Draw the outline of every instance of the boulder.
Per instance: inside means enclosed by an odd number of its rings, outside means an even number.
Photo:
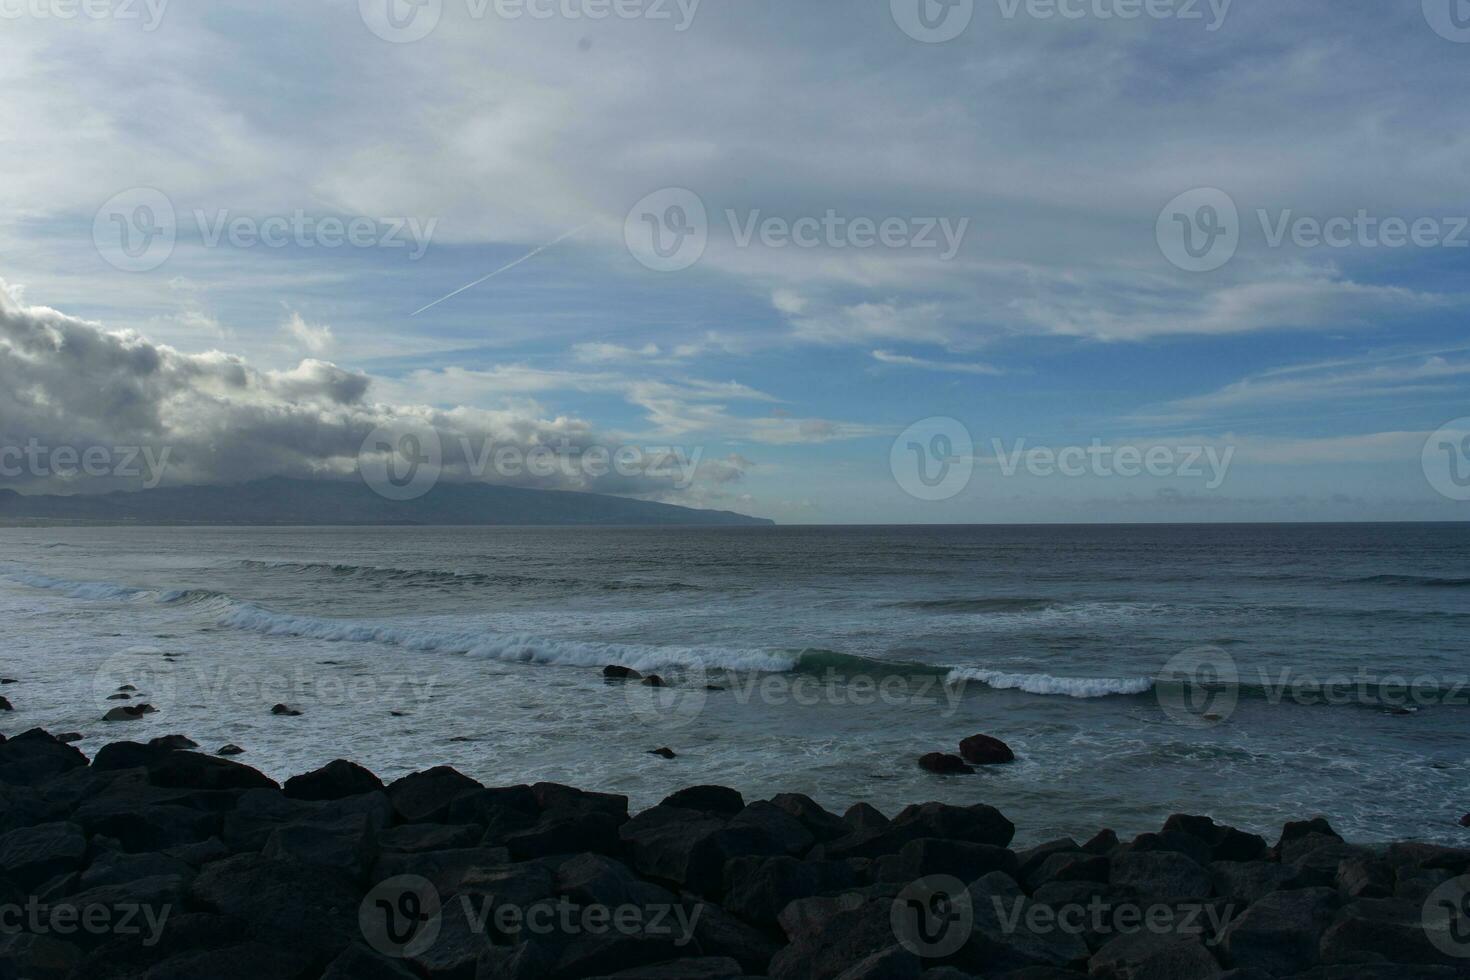
[[[417,976],[398,960],[387,958],[355,942],[330,962],[319,980],[418,980]]]
[[[1014,752],[1008,745],[999,739],[983,734],[976,734],[961,741],[959,747],[961,756],[965,761],[974,765],[989,765],[1011,763],[1015,758]]]
[[[670,795],[663,800],[661,805],[718,814],[734,815],[745,809],[744,799],[739,792],[726,787],[711,785],[702,785],[682,789]]]
[[[667,686],[667,682],[659,675],[653,674],[641,678],[640,683],[644,686],[662,688]]]
[[[396,818],[401,822],[444,822],[455,799],[483,790],[482,784],[448,766],[440,766],[405,776],[388,785],[386,792]],[[366,782],[356,775],[353,785],[362,785]]]
[[[41,729],[34,729],[0,742],[0,784],[32,786],[87,765],[87,758],[73,747],[59,741]]]
[[[352,796],[385,790],[384,784],[377,776],[365,768],[339,758],[312,772],[290,777],[284,785],[284,795],[290,798],[309,801],[336,800]]]
[[[973,774],[975,769],[958,756],[944,753],[932,752],[921,756],[918,760],[919,767],[929,772],[937,774]]]
[[[1350,903],[1341,909],[1321,937],[1319,951],[1324,964],[1389,962],[1399,964],[1463,966],[1464,957],[1453,957],[1431,943],[1423,904],[1397,899],[1361,899]]]
[[[140,720],[148,714],[156,712],[155,708],[148,704],[141,704],[137,705],[125,705],[113,708],[107,711],[101,719],[105,722],[115,722]]]
[[[851,907],[835,909],[818,927],[801,933],[787,946],[776,953],[769,963],[769,976],[774,980],[834,980],[874,955],[890,949],[894,943],[890,901],[873,898]]]
[[[58,875],[79,869],[89,847],[81,826],[70,822],[56,822],[12,830],[0,837],[0,872],[22,886],[33,887]]]
[[[271,708],[271,714],[277,716],[292,717],[296,717],[302,714],[300,710],[279,702]]]
[[[333,958],[361,937],[358,922],[358,908],[362,893],[349,877],[337,871],[282,859],[265,859],[255,854],[244,854],[207,865],[189,885],[189,898],[197,907],[234,918],[243,925],[246,936],[289,947],[315,951]]]
[[[1170,904],[1210,897],[1212,886],[1210,875],[1206,869],[1184,855],[1169,851],[1143,852],[1130,851],[1112,855],[1109,883],[1116,886],[1131,889],[1147,901]]]
[[[1227,965],[1258,970],[1274,976],[1290,976],[1307,970],[1318,962],[1320,938],[1334,919],[1338,902],[1337,893],[1325,887],[1272,892],[1253,904],[1227,926],[1223,932],[1220,948]]]
[[[1292,869],[1273,862],[1227,862],[1223,861],[1210,864],[1211,877],[1214,893],[1245,906],[1255,903],[1270,893],[1289,886],[1296,876]]]
[[[873,858],[896,853],[911,840],[935,838],[1007,847],[1014,835],[1014,825],[998,811],[986,805],[958,806],[940,803],[908,806],[889,823],[856,830],[837,840],[822,845],[820,856],[827,859],[840,859],[852,857]]]
[[[168,751],[165,755],[149,766],[149,782],[160,787],[214,791],[227,790],[278,789],[277,783],[254,768],[220,758],[187,751]]]
[[[799,819],[770,802],[758,801],[747,806],[733,817],[729,826],[733,828],[747,827],[757,829],[780,843],[786,854],[800,856],[808,852],[815,843],[814,836]]]
[[[1112,978],[1116,980],[1215,980],[1222,972],[1219,964],[1199,938],[1174,934],[1160,934],[1142,930],[1120,935],[1107,942],[1089,959],[1088,968],[1091,976]]]
[[[1120,841],[1116,833],[1110,829],[1104,829],[1096,834],[1085,843],[1081,845],[1081,849],[1089,853],[1106,855],[1119,846]]]
[[[677,757],[677,753],[669,747],[662,747],[658,749],[652,750],[648,753],[668,760],[673,759]]]
[[[778,925],[781,912],[794,901],[854,887],[857,883],[856,874],[846,862],[800,861],[788,856],[738,856],[725,864],[724,875],[725,896],[722,904],[727,910],[754,925],[771,929]]]
[[[637,680],[643,677],[642,673],[631,668],[615,665],[605,666],[602,672],[602,676],[607,679],[616,680]]]
[[[904,845],[896,856],[885,858],[879,876],[882,881],[906,883],[930,875],[947,874],[969,882],[997,870],[1014,877],[1017,873],[1017,857],[1012,851],[997,846],[933,838],[919,838]]]
[[[848,827],[841,818],[825,809],[807,795],[794,793],[783,793],[771,798],[771,804],[796,817],[818,842],[824,842],[841,836],[848,831]]]
[[[174,735],[162,736],[151,739],[148,744],[153,747],[171,750],[187,750],[198,748],[198,744],[184,735]]]
[[[222,747],[218,750],[217,755],[222,756],[231,756],[244,754],[245,750],[237,745],[230,743]]]
[[[723,870],[728,860],[744,856],[776,856],[785,853],[781,842],[755,826],[728,826],[729,821],[716,815],[667,805],[660,805],[623,824],[618,831],[620,838],[630,848],[633,866],[643,875],[693,890],[704,895],[717,895],[723,886]]]
[[[1395,875],[1393,867],[1386,862],[1367,857],[1359,856],[1341,859],[1335,877],[1335,884],[1339,891],[1351,898],[1387,898],[1393,896],[1395,885]]]
[[[377,835],[377,842],[381,850],[408,854],[432,851],[471,848],[480,843],[484,832],[480,826],[473,824],[405,824],[382,831]]]
[[[921,980],[923,970],[919,956],[899,946],[892,946],[871,955],[843,972],[836,980]]]

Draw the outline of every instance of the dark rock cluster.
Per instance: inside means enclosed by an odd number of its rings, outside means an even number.
[[[38,729],[0,743],[0,978],[299,978],[303,980],[569,980],[586,977],[662,980],[769,976],[781,980],[1062,980],[1090,975],[1103,980],[1470,978],[1470,851],[1408,842],[1373,849],[1345,843],[1322,818],[1286,825],[1277,843],[1195,816],[1176,815],[1159,830],[1125,842],[1108,830],[1084,842],[1067,839],[1015,851],[1012,823],[990,806],[915,805],[890,818],[861,803],[839,817],[800,794],[753,802],[722,786],[693,786],[634,816],[626,798],[547,783],[490,789],[446,766],[387,783],[343,760],[278,784],[251,767],[191,750],[186,738],[108,744],[92,758]]]

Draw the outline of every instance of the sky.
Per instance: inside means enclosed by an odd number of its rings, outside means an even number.
[[[402,448],[405,433],[432,438],[443,478],[628,494],[800,523],[1463,520],[1470,514],[1470,291],[1470,3],[1306,0],[702,0],[0,0],[0,486],[28,492],[83,492],[264,477],[353,479],[370,446]],[[526,455],[539,446],[575,462],[551,472],[488,464],[497,450]],[[159,475],[122,466],[129,446],[170,452]],[[643,463],[611,471],[584,462],[632,447]],[[60,448],[114,462],[81,474]]]

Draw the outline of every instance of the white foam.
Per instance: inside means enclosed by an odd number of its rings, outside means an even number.
[[[71,598],[102,601],[131,599],[143,594],[138,590],[108,583],[69,581],[29,572],[16,572],[5,575],[12,580],[28,587],[59,591]]]
[[[1153,680],[1146,677],[1124,678],[1093,678],[1059,677],[1041,673],[1025,674],[1004,672],[974,668],[955,668],[946,678],[946,684],[955,684],[966,681],[976,681],[996,689],[1012,689],[1038,695],[1060,695],[1078,698],[1093,698],[1120,695],[1134,695],[1148,692],[1154,685]]]

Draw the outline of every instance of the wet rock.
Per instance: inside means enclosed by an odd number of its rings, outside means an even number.
[[[360,944],[354,944],[349,946],[328,965],[320,980],[418,980],[417,976],[399,961],[386,958]]]
[[[1217,961],[1198,938],[1171,934],[1156,934],[1146,930],[1118,936],[1101,947],[1089,960],[1088,967],[1092,976],[1111,978],[1115,980],[1215,980],[1222,971]]]
[[[944,753],[934,752],[925,754],[918,759],[918,765],[926,771],[937,774],[973,774],[975,769],[958,756]]]
[[[1423,904],[1396,899],[1360,899],[1342,908],[1322,935],[1319,946],[1323,963],[1386,963],[1455,966],[1463,965],[1464,959],[1450,956],[1430,942]]]
[[[76,749],[59,741],[40,729],[33,729],[0,743],[0,784],[29,786],[41,783],[87,765],[87,758]]]
[[[336,800],[361,794],[382,791],[386,788],[377,776],[365,768],[341,759],[330,762],[320,769],[288,779],[283,788],[285,797],[310,801]]]
[[[300,710],[281,703],[277,703],[271,709],[271,714],[277,716],[296,717],[302,714]]]
[[[642,678],[640,683],[644,686],[659,688],[667,687],[667,683],[660,675],[652,674]]]
[[[1210,874],[1206,869],[1184,855],[1167,851],[1152,852],[1125,852],[1111,856],[1110,884],[1131,889],[1149,901],[1170,904],[1209,896],[1211,888]]]
[[[26,887],[33,887],[60,874],[79,869],[87,850],[87,841],[80,826],[69,822],[58,822],[13,830],[0,837],[0,872]]]
[[[263,859],[260,855],[245,854],[212,863],[201,870],[189,888],[190,899],[197,907],[234,918],[243,924],[248,935],[269,939],[274,943],[326,953],[333,957],[360,938],[357,913],[362,891],[345,875],[331,870],[278,859]]]
[[[7,698],[0,696],[0,712],[10,712],[14,710],[13,706]]]
[[[884,950],[873,954],[840,974],[837,980],[920,980],[923,973],[920,959],[913,953],[899,946],[892,946]]]
[[[737,961],[729,957],[711,957],[707,956],[674,960],[622,971],[597,980],[736,980],[742,976],[743,970]]]
[[[217,753],[220,756],[231,756],[244,754],[245,750],[237,745],[230,743],[220,748]]]
[[[1212,819],[1202,816],[1175,814],[1168,818],[1163,827],[1164,834],[1182,833],[1203,841],[1210,849],[1210,853],[1204,864],[1213,861],[1254,861],[1264,859],[1268,850],[1266,840],[1260,836],[1243,832],[1233,827],[1216,824]]]
[[[1022,894],[1014,881],[1004,874],[992,873],[973,883],[968,892],[974,924],[971,936],[954,958],[955,965],[975,973],[987,975],[1008,970],[1020,970],[1032,967],[1068,967],[1081,964],[1089,956],[1089,949],[1080,937],[1058,926],[1055,920],[1048,917],[1049,907],[1040,907]]]
[[[607,679],[618,680],[637,680],[643,677],[642,673],[631,668],[615,665],[610,665],[603,668],[602,676]]]
[[[372,865],[376,851],[375,835],[367,817],[353,814],[330,824],[297,824],[281,827],[272,832],[261,852],[263,859],[274,859],[340,871],[355,880],[361,879]]]
[[[400,822],[443,822],[451,805],[455,800],[484,789],[481,784],[449,766],[439,766],[403,777],[388,785],[386,791],[396,817]],[[362,785],[365,781],[359,776],[351,776],[355,784]],[[340,769],[337,776],[346,776]]]
[[[219,815],[179,805],[142,805],[124,799],[89,803],[77,809],[72,818],[90,834],[104,836],[117,841],[122,850],[131,853],[159,851],[205,841],[218,834],[220,823]]]
[[[930,875],[946,874],[970,882],[996,870],[1015,877],[1018,864],[1016,855],[1008,849],[988,845],[934,838],[923,838],[906,843],[896,856],[880,859],[885,863],[878,880],[905,883]]]
[[[691,889],[705,895],[717,894],[723,886],[723,871],[728,860],[746,856],[775,856],[785,853],[780,842],[757,827],[731,827],[725,818],[713,814],[661,804],[623,824],[617,833],[630,849],[633,866],[644,876]]]
[[[182,735],[170,735],[153,738],[148,742],[149,746],[160,748],[172,751],[198,749],[198,743]]]
[[[1335,876],[1336,888],[1350,898],[1387,898],[1393,895],[1395,884],[1394,868],[1386,862],[1364,857],[1354,857],[1341,860]]]
[[[57,741],[63,743],[68,744],[83,740],[84,736],[80,733],[74,732],[66,732],[55,735]]]
[[[662,747],[651,751],[648,753],[666,759],[673,759],[677,757],[677,753],[669,747]]]
[[[745,808],[745,801],[739,792],[726,787],[711,785],[701,785],[680,790],[666,797],[661,805],[718,814],[735,815]]]
[[[986,805],[960,806],[938,803],[927,803],[908,807],[885,825],[859,830],[822,846],[822,857],[829,859],[856,857],[874,858],[896,853],[909,841],[924,838],[938,838],[1007,847],[1014,835],[1014,825],[998,811]]]
[[[1274,891],[1287,887],[1297,875],[1291,868],[1268,862],[1213,862],[1210,867],[1211,879],[1216,894],[1248,906],[1258,901]]]
[[[1320,938],[1333,920],[1338,902],[1335,891],[1323,888],[1272,892],[1252,905],[1226,927],[1222,935],[1221,948],[1227,965],[1258,970],[1277,976],[1287,976],[1304,971],[1317,963]]]
[[[726,864],[724,872],[725,896],[722,905],[732,913],[757,926],[772,928],[778,926],[780,913],[793,901],[856,886],[857,880],[853,869],[844,862],[802,861],[784,855],[772,857],[752,856],[734,858]]]
[[[138,705],[125,705],[108,710],[101,719],[106,722],[134,721],[140,720],[147,715],[156,711],[151,705],[145,704]]]
[[[1284,825],[1282,833],[1272,852],[1281,863],[1290,863],[1298,857],[1328,842],[1341,842],[1342,838],[1331,827],[1325,818],[1317,817],[1310,820],[1289,822]]]
[[[1007,744],[999,739],[983,734],[976,734],[961,741],[959,746],[960,754],[965,761],[974,765],[992,765],[1012,762],[1015,758],[1014,752]]]
[[[161,787],[217,791],[224,790],[279,789],[277,783],[254,768],[220,758],[187,751],[170,751],[149,766],[149,782]]]
[[[377,837],[378,845],[383,850],[410,854],[431,851],[471,848],[480,843],[484,832],[481,826],[473,824],[453,824],[447,825],[425,824],[406,824],[381,831]]]
[[[555,783],[543,782],[534,784],[531,788],[532,795],[541,811],[549,814],[561,812],[599,812],[621,822],[629,819],[628,799],[625,795],[591,792]]]
[[[817,841],[822,842],[840,837],[848,831],[848,827],[840,817],[827,811],[810,797],[803,794],[783,793],[771,798],[771,804],[789,813],[801,822]]]
[[[1069,837],[1046,842],[1018,852],[1018,864],[1017,873],[1013,876],[1020,880],[1025,881],[1035,874],[1052,855],[1066,853],[1073,854],[1081,850],[1076,841]]]
[[[798,934],[789,945],[777,952],[770,962],[769,975],[773,980],[834,980],[875,954],[887,951],[893,944],[894,938],[891,923],[891,902],[879,899],[868,899],[854,907],[838,908],[818,927]]]
[[[779,843],[786,854],[798,857],[808,852],[815,843],[815,838],[800,820],[770,802],[758,801],[747,806],[735,815],[729,826],[733,828],[755,828]]]
[[[1120,841],[1116,833],[1110,829],[1103,829],[1081,846],[1082,850],[1092,854],[1108,854],[1120,845]]]

